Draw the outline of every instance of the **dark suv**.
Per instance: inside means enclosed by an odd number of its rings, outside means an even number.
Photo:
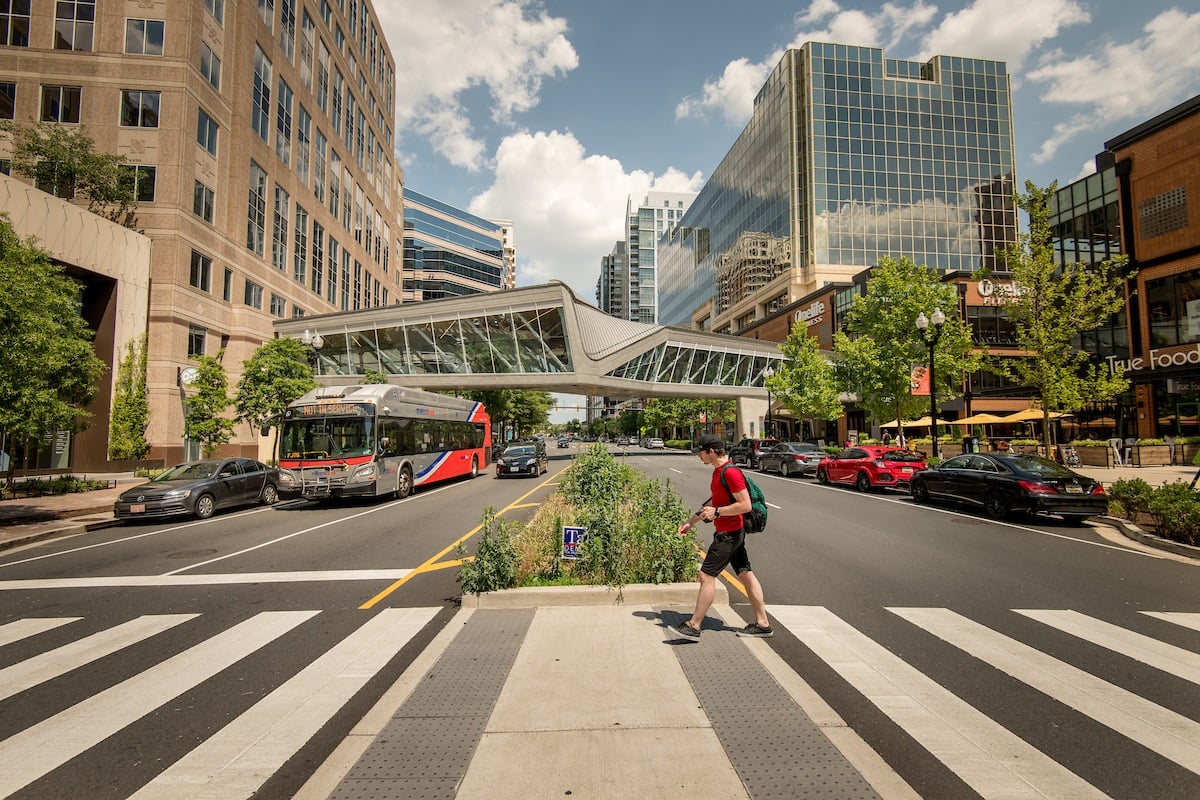
[[[759,457],[764,450],[778,443],[778,439],[766,438],[744,438],[735,445],[729,452],[730,460],[736,465],[744,465],[757,469]]]

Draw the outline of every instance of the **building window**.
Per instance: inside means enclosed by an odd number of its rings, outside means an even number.
[[[233,271],[229,268],[224,268],[223,285],[223,299],[227,302],[232,302],[232,285]]]
[[[247,246],[250,250],[261,257],[264,253],[265,239],[265,218],[267,174],[253,159],[250,163],[250,175],[248,199],[248,213]]]
[[[19,47],[28,47],[30,20],[30,0],[0,0],[0,45]]]
[[[302,16],[300,46],[300,74],[302,82],[308,91],[312,91],[313,86],[312,79],[314,46],[315,40],[315,25],[307,10],[302,10]]]
[[[92,51],[94,22],[95,18],[95,0],[58,0],[55,4],[56,10],[54,49],[59,50]]]
[[[81,98],[82,87],[43,85],[42,90],[41,117],[42,122],[75,123],[80,122]]]
[[[274,0],[257,0],[257,8],[259,17],[267,27],[269,31],[273,30],[274,12]]]
[[[121,127],[136,127],[157,128],[159,119],[160,95],[159,91],[129,90],[121,90]]]
[[[273,225],[272,264],[280,270],[286,270],[287,249],[289,230],[289,213],[290,199],[288,193],[276,183],[274,190]]]
[[[272,71],[272,65],[260,48],[256,46],[254,80],[253,78],[252,128],[265,143],[268,139],[270,112],[270,91]]]
[[[131,187],[134,199],[138,202],[153,202],[155,198],[156,167],[141,165],[120,165],[122,182],[128,182]]]
[[[165,22],[161,20],[133,19],[126,19],[125,53],[160,56],[163,54],[164,35]]]
[[[200,71],[203,76],[216,90],[220,91],[221,69],[221,62],[219,58],[211,49],[207,43],[202,43],[202,48],[200,66]]]
[[[325,200],[325,186],[327,139],[319,128],[315,132],[313,155],[313,193],[319,203],[324,204]]]
[[[213,223],[214,207],[214,194],[213,190],[199,180],[194,180],[194,190],[193,209],[194,213],[206,222]]]
[[[244,297],[244,304],[251,307],[261,310],[263,298],[263,288],[259,285],[247,279],[245,282]]]
[[[0,119],[13,120],[15,117],[16,83],[8,82],[0,82]]]
[[[281,26],[280,47],[289,62],[294,62],[295,38],[295,0],[281,0],[280,13]]]
[[[207,330],[200,326],[190,324],[188,335],[187,353],[189,357],[205,355],[205,351]]]
[[[1138,216],[1141,239],[1150,239],[1187,228],[1188,219],[1186,193],[1186,187],[1180,186],[1138,203]]]
[[[284,298],[271,292],[270,299],[270,311],[271,315],[277,318],[285,318],[286,304]]]
[[[326,292],[326,298],[330,303],[334,303],[336,299],[337,280],[339,256],[339,242],[330,234],[328,238],[327,257]]]
[[[206,292],[210,291],[212,260],[193,249],[191,256],[189,284],[194,287]]]
[[[288,84],[280,77],[278,87],[276,153],[285,166],[290,166],[293,93]]]
[[[205,0],[205,7],[219,25],[223,24],[224,0]]]
[[[198,111],[197,140],[198,144],[215,157],[217,153],[219,127],[215,121],[214,122],[201,107]]]
[[[311,117],[302,104],[298,108],[296,131],[296,149],[295,170],[298,179],[306,188],[309,184],[309,176],[311,137]]]
[[[316,90],[317,104],[322,112],[328,114],[329,80],[329,52],[323,41],[317,39],[318,48],[317,69],[317,86]]]
[[[304,309],[293,305],[292,312],[292,318],[303,318],[306,313]]]
[[[315,294],[321,296],[324,270],[324,227],[314,219],[312,226],[312,251],[311,260],[310,287]]]
[[[295,208],[293,254],[293,264],[294,278],[299,284],[304,285],[306,280],[307,258],[308,212],[298,204]]]

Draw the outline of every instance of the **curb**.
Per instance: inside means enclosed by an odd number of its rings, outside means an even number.
[[[695,605],[698,582],[664,584],[633,584],[620,587],[596,586],[571,586],[525,587],[478,594],[463,594],[461,602],[462,608],[503,609],[562,606]],[[713,604],[728,605],[728,591],[723,582],[719,581]]]
[[[1150,534],[1124,518],[1108,516],[1102,516],[1097,518],[1115,528],[1128,538],[1154,548],[1192,559],[1200,560],[1200,547],[1190,545]]]
[[[80,522],[70,522],[66,521],[59,527],[55,527],[22,535],[18,534],[7,538],[3,538],[4,530],[0,527],[0,551],[54,538],[80,534],[95,530],[99,530],[119,525],[120,521],[115,518],[92,520]]]

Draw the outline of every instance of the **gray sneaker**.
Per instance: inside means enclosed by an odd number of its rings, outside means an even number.
[[[701,630],[693,626],[689,620],[685,620],[683,623],[669,626],[667,628],[681,638],[697,640],[701,637]]]
[[[769,638],[773,636],[773,629],[769,626],[761,626],[756,623],[750,623],[741,630],[736,633],[737,637],[750,638]]]

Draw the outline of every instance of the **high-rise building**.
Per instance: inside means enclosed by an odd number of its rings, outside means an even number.
[[[695,326],[734,334],[828,283],[844,283],[885,256],[906,256],[944,272],[976,270],[993,265],[1000,249],[1016,241],[1017,226],[1010,82],[1004,62],[940,55],[922,63],[886,58],[879,48],[812,42],[786,52],[757,95],[751,119],[677,225],[660,241],[657,262],[659,323]]]
[[[148,331],[149,457],[170,462],[199,452],[182,438],[187,385],[180,377],[196,355],[221,356],[232,387],[241,376],[242,362],[272,335],[272,320],[387,304],[399,300],[398,235],[400,175],[393,158],[394,63],[371,2],[175,0],[167,2],[116,3],[77,0],[53,3],[6,2],[0,20],[0,115],[20,123],[46,122],[84,131],[100,151],[127,156],[137,185],[137,227],[153,241]],[[258,454],[260,434],[242,424],[225,452]]]
[[[515,225],[513,220],[492,220],[497,224],[501,226],[502,236],[504,272],[502,276],[501,289],[511,289],[516,287],[516,263]]]
[[[627,243],[623,241],[616,241],[610,253],[601,258],[600,276],[597,285],[597,307],[609,315],[623,319],[627,318],[628,279],[627,256]]]
[[[678,223],[696,195],[695,193],[650,191],[636,208],[632,196],[627,199],[626,220],[626,252],[628,257],[626,286],[627,294],[625,305],[630,320],[652,324],[657,322],[656,255],[658,240],[666,230]]]
[[[403,271],[404,301],[426,300],[496,291],[506,287],[509,270],[505,257],[506,230],[511,237],[513,226],[483,218],[405,187],[403,194],[404,218],[403,249]]]

